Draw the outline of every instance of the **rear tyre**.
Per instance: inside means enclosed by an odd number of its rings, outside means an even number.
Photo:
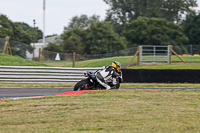
[[[86,79],[79,81],[74,87],[74,91],[87,90],[88,87],[91,87],[91,82],[87,79]]]

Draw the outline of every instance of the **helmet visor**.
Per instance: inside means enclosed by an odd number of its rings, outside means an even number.
[[[120,69],[119,66],[118,68],[117,66],[116,69],[119,73]]]

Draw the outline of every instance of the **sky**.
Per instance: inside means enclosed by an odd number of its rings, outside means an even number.
[[[85,14],[89,17],[95,14],[100,16],[100,20],[104,20],[106,16],[106,12],[109,8],[109,6],[102,0],[45,0],[46,4],[45,13],[45,36],[47,35],[58,34],[58,35],[62,34],[64,30],[64,26],[68,26],[68,24],[72,18],[73,17],[78,15],[79,16],[83,14]],[[34,26],[33,21],[34,19],[36,23],[35,26],[37,27],[43,31],[43,0],[1,0],[0,7],[0,13],[6,15],[11,21],[16,22],[24,22],[28,24],[33,27]],[[200,0],[197,0],[198,5],[200,6],[200,1]],[[200,7],[195,8],[195,9],[200,10]]]
[[[95,14],[100,16],[100,20],[104,20],[104,19],[106,15],[106,10],[110,8],[109,7],[103,0],[45,0],[46,5],[45,12],[45,36],[47,35],[58,34],[58,35],[62,34],[64,30],[64,26],[68,26],[68,24],[72,18],[73,17],[77,15],[79,16],[83,14],[85,14],[89,17]],[[34,26],[33,21],[35,19],[36,24],[34,25],[43,31],[43,0],[1,0],[0,5],[0,14],[3,14],[7,16],[11,21],[16,22],[24,22],[28,24],[33,27]]]

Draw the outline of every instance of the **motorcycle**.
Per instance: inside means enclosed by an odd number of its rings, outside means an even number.
[[[97,70],[96,72],[88,71],[85,73],[84,74],[85,78],[86,76],[87,78],[80,81],[76,83],[76,85],[74,87],[74,91],[87,90],[98,90],[107,89],[103,86],[97,81],[95,73],[99,71]],[[112,81],[108,82],[107,82],[110,87],[111,85],[111,89],[119,89],[120,85],[120,83],[121,83],[123,79],[122,78],[122,72],[120,72],[120,74],[115,77],[117,81],[118,84],[114,85],[113,86]]]

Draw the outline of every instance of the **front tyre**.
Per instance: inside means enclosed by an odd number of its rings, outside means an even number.
[[[115,89],[119,89],[120,85],[121,84],[117,84]]]
[[[74,87],[74,91],[87,90],[87,88],[91,86],[91,82],[87,79],[86,79],[79,81]]]
[[[111,86],[111,89],[119,89],[120,88],[120,84],[116,84],[116,85]]]

